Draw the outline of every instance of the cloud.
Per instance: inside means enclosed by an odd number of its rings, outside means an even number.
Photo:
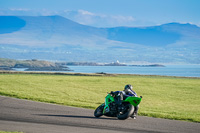
[[[107,18],[111,20],[108,20],[112,22],[112,23],[116,23],[116,21],[118,25],[124,25],[132,23],[136,21],[135,18],[134,18],[131,16],[125,16],[120,15],[116,16],[111,16]]]
[[[132,22],[136,20],[131,16],[122,16],[118,15],[120,16],[111,16],[111,18],[118,21],[119,22]]]
[[[135,18],[132,16],[115,15],[99,14],[91,12],[84,10],[79,10],[75,11],[71,10],[66,10],[56,11],[45,9],[36,10],[24,8],[11,8],[9,9],[0,9],[0,15],[8,15],[25,16],[23,15],[30,16],[44,16],[59,15],[65,17],[81,24],[88,25],[96,27],[107,27],[126,26],[134,26],[134,22],[135,24],[137,22]]]
[[[0,15],[5,15],[20,16],[24,16],[25,15],[30,16],[34,16],[38,14],[38,12],[27,8],[11,8],[7,9],[0,9]]]
[[[78,13],[84,15],[95,16],[95,14],[88,11],[82,10],[78,10]]]
[[[72,11],[73,12],[73,16],[70,16],[71,13],[69,13],[71,11],[68,11],[68,16],[67,14],[66,17],[71,19],[79,23],[86,25],[88,25],[100,27],[106,27],[121,26],[125,26],[129,25],[135,21],[135,18],[132,16],[113,15],[99,14],[98,14],[83,10],[79,10],[75,13],[76,12]]]
[[[150,20],[146,18],[136,18],[132,16],[122,15],[113,15],[96,13],[85,10],[55,10],[57,11],[47,9],[43,9],[37,10],[25,8],[17,8],[1,9],[0,7],[0,15],[5,16],[5,15],[22,16],[44,16],[59,15],[65,17],[81,24],[88,25],[96,27],[108,27],[127,26],[135,27],[140,26],[153,26],[162,24],[167,23],[174,22],[169,19],[170,20],[155,21],[157,20]],[[182,23],[189,23],[194,24],[200,27],[200,21],[187,22],[182,20],[178,21],[177,19],[177,22]]]
[[[11,8],[8,10],[13,11],[26,11],[24,12],[29,11],[30,11],[30,9],[24,8]]]

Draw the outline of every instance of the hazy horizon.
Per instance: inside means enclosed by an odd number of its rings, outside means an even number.
[[[108,0],[110,1],[102,0],[92,0],[94,1],[86,0],[83,1],[77,0],[72,1],[68,0],[28,0],[0,0],[0,15],[11,15],[24,16],[44,16],[59,15],[65,17],[81,24],[93,26],[98,27],[104,27],[129,26],[133,27],[142,26],[154,26],[173,22],[194,24],[200,27],[200,15],[199,13],[200,1],[196,0],[138,0],[123,0],[125,1],[117,0]]]

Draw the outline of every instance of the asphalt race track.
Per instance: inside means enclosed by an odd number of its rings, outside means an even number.
[[[198,133],[200,130],[200,123],[196,123],[180,121],[162,119],[139,116],[136,120],[130,118],[126,120],[119,120],[115,118],[106,117],[96,118],[93,115],[94,110],[85,109],[65,106],[43,103],[24,100],[0,96],[0,131],[21,131],[25,133],[86,133],[118,133],[122,132],[143,133],[164,133],[162,132],[169,133],[173,132],[176,133]]]

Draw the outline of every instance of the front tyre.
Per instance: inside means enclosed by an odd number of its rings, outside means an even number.
[[[94,112],[94,116],[98,118],[99,117],[103,115],[104,104],[100,105],[99,108],[98,106]]]
[[[130,104],[129,104],[126,110],[122,112],[125,112],[121,114],[119,114],[121,113],[117,114],[117,118],[120,120],[124,120],[131,116],[133,114],[134,110],[134,106]]]

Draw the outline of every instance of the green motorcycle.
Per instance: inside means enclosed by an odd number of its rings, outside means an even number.
[[[124,120],[131,116],[132,114],[133,116],[134,111],[136,106],[138,106],[142,99],[142,96],[138,97],[134,97],[132,96],[128,97],[124,100],[122,102],[122,110],[120,110],[119,111],[118,106],[115,101],[116,95],[113,94],[113,92],[109,93],[108,94],[105,98],[105,103],[104,103],[97,107],[95,111],[94,110],[94,115],[95,117],[99,117],[103,115],[111,117],[116,117],[120,120]]]

